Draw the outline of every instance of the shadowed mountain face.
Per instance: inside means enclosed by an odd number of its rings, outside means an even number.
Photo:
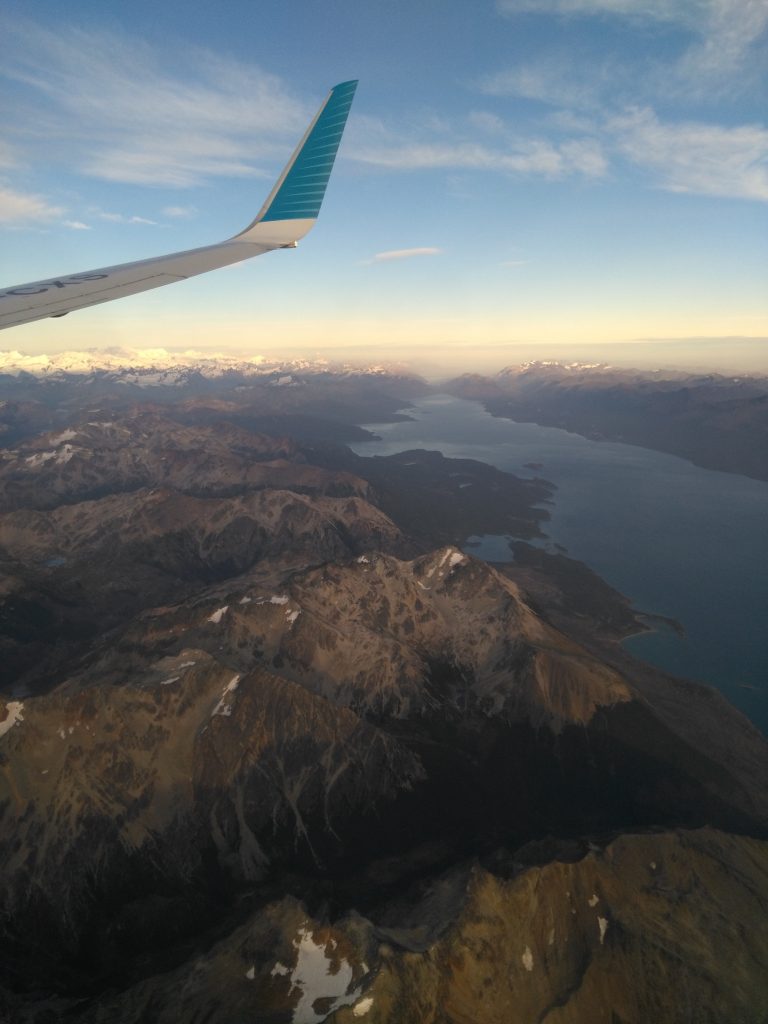
[[[566,429],[593,439],[619,441],[682,456],[701,466],[768,480],[768,380],[762,377],[728,378],[718,375],[630,371],[603,366],[564,365],[557,363],[533,363],[509,368],[489,378],[469,373],[450,382],[445,390],[460,397],[480,400],[492,415]]]
[[[683,997],[693,1020],[734,1021],[756,1002],[768,959],[758,928],[766,909],[768,756],[764,739],[715,692],[667,677],[615,654],[615,636],[637,626],[625,604],[601,582],[546,558],[501,571],[465,554],[455,544],[506,514],[535,536],[543,517],[533,506],[549,488],[430,453],[368,461],[327,446],[312,448],[229,425],[182,424],[171,409],[74,424],[6,450],[0,470],[0,637],[5,671],[0,696],[0,1019],[42,1021],[406,1021],[674,1019]],[[742,924],[723,933],[723,957],[745,950],[739,971],[727,971],[715,951],[726,905]],[[567,605],[585,595],[576,627],[570,629]],[[425,519],[438,508],[433,543]]]
[[[164,365],[132,365],[123,357],[94,351],[54,355],[37,373],[8,365],[7,353],[0,353],[0,438],[9,448],[43,432],[130,414],[137,405],[146,411],[173,415],[179,423],[193,426],[229,423],[257,433],[286,434],[304,439],[342,440],[367,436],[356,424],[403,419],[399,411],[414,397],[428,392],[428,385],[420,378],[386,372],[380,367],[365,369],[331,368],[324,362],[313,364],[301,360],[276,364],[243,362],[216,358],[180,365],[179,357],[168,356]]]
[[[404,1021],[508,1024],[511,1020],[580,1024],[585,1021],[675,1021],[754,1021],[763,1019],[768,1008],[765,985],[752,966],[767,962],[766,930],[743,930],[741,922],[766,909],[767,860],[764,843],[706,830],[623,836],[602,845],[550,844],[546,850],[522,849],[519,861],[456,867],[423,884],[414,886],[394,905],[365,917],[351,913],[328,925],[291,898],[273,901],[255,913],[191,964],[136,984],[99,1006],[86,1009],[80,1019],[90,1022],[157,1020],[159,1024],[204,1020],[220,1024],[240,1019],[313,1021],[327,1019],[335,1024],[351,1024],[360,1019],[376,1024]]]

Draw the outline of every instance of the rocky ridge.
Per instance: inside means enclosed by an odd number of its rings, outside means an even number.
[[[41,437],[0,453],[0,511],[18,508],[46,509],[118,492],[138,490],[143,487],[164,487],[195,495],[233,495],[245,490],[285,487],[299,491],[365,495],[369,486],[362,480],[345,477],[343,473],[329,474],[304,462],[295,443],[254,434],[227,424],[218,424],[215,430],[181,426],[158,415],[144,413],[114,421],[91,422]]]

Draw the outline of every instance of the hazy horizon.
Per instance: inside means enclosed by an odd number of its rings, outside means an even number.
[[[277,346],[262,345],[255,349],[216,346],[187,348],[126,343],[124,338],[119,345],[48,346],[31,351],[16,346],[0,349],[0,359],[7,361],[16,354],[24,361],[76,352],[94,353],[126,350],[140,354],[143,360],[151,359],[153,352],[164,351],[169,359],[210,358],[218,357],[275,361],[302,359],[363,366],[378,365],[411,371],[437,383],[463,372],[494,373],[508,366],[534,361],[556,360],[561,362],[602,363],[616,368],[735,375],[768,376],[768,338],[688,338],[684,339],[649,339],[587,344],[512,342],[473,347],[461,342],[419,345],[398,342],[382,346],[362,343],[323,349],[301,344]]]
[[[456,372],[494,373],[506,367],[536,360],[587,363],[602,363],[619,368],[635,368],[639,370],[681,371],[762,376],[768,375],[768,338],[740,339],[675,339],[596,343],[591,345],[562,343],[554,344],[519,342],[501,343],[484,348],[473,348],[462,343],[419,346],[416,356],[412,345],[392,345],[383,350],[378,346],[341,346],[329,352],[317,352],[314,357],[348,361],[396,363],[406,365],[432,380],[438,380]],[[284,349],[281,354],[286,358],[298,356],[313,357],[309,350],[292,352]],[[280,352],[264,348],[263,353],[267,358],[280,357]]]

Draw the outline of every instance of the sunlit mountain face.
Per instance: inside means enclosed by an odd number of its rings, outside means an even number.
[[[593,1019],[606,1006],[623,1020],[677,1019],[681,995],[701,1020],[748,1019],[762,1003],[768,952],[762,927],[768,879],[766,741],[758,730],[718,692],[633,659],[621,642],[655,627],[653,618],[547,539],[559,495],[538,461],[516,474],[446,451],[429,439],[427,410],[441,400],[422,379],[382,368],[204,361],[173,364],[114,353],[106,359],[67,356],[35,371],[12,364],[0,379],[5,446],[0,454],[0,841],[1,961],[0,1007],[9,1020],[156,1021],[429,1021],[508,1020],[513,991],[520,1022],[557,1010],[574,1020]],[[454,388],[485,402],[523,400],[522,381],[567,394],[566,386],[647,396],[658,384],[598,367],[548,365],[458,380]],[[418,430],[421,416],[426,442],[379,457],[362,454],[378,431]],[[759,381],[742,392],[733,381],[728,400],[749,406]],[[507,538],[506,552],[477,543],[489,536]],[[683,383],[716,394],[724,382]]]

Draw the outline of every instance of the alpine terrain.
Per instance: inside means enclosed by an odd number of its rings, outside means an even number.
[[[753,1024],[768,1019],[768,747],[761,734],[717,692],[633,661],[618,642],[644,627],[631,605],[583,566],[526,544],[546,532],[547,481],[518,479],[482,464],[421,451],[374,459],[353,455],[343,442],[361,436],[360,422],[397,417],[428,385],[404,373],[320,366],[216,363],[130,365],[116,355],[114,365],[6,365],[0,377],[0,666],[0,1019],[16,1022],[248,1024],[385,1022],[542,1024],[682,1022]],[[518,537],[516,560],[493,565],[471,555],[466,538],[487,531]]]

